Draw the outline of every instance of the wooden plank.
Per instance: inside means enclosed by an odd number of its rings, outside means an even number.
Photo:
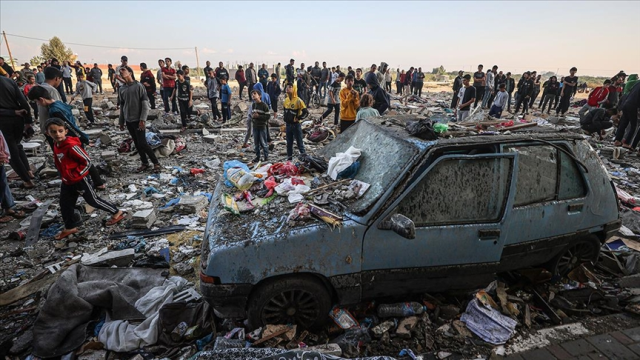
[[[48,200],[41,206],[35,210],[32,216],[30,224],[27,231],[25,247],[31,246],[37,242],[39,238],[39,234],[43,218],[52,202],[52,200]]]
[[[252,344],[255,346],[261,344],[271,339],[284,334],[291,330],[291,328],[290,327],[286,327],[269,335],[264,337],[257,341]]]
[[[538,125],[537,124],[536,122],[531,122],[533,123],[528,123],[520,124],[509,127],[499,129],[497,130],[502,132],[505,131],[517,130],[530,127],[534,127]]]
[[[28,283],[0,294],[0,306],[4,306],[24,298],[34,293],[55,282],[59,275],[59,273],[44,279],[39,280],[34,282]]]

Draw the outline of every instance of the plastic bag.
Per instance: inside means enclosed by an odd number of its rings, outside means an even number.
[[[285,163],[277,163],[271,166],[269,170],[269,175],[277,175],[290,177],[295,176],[299,174],[299,170],[294,164],[289,161]]]
[[[424,140],[434,140],[438,138],[436,133],[430,121],[425,119],[413,122],[409,122],[406,126],[406,130],[412,135]]]
[[[236,202],[231,195],[224,193],[221,196],[221,204],[222,202],[224,208],[232,213],[239,216],[240,212],[238,206]]]
[[[223,165],[223,173],[225,181],[225,185],[229,187],[235,186],[229,180],[227,175],[227,171],[232,168],[241,168],[247,172],[248,174],[250,171],[246,164],[243,163],[237,160],[232,160],[230,161],[225,161]]]
[[[228,180],[238,189],[244,191],[249,189],[257,179],[257,178],[253,176],[250,172],[248,172],[243,169],[238,167],[235,167],[230,169],[226,172]]]

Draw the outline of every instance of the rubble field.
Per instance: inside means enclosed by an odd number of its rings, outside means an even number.
[[[17,203],[30,216],[0,225],[0,356],[10,359],[61,357],[67,359],[298,359],[300,349],[310,358],[431,359],[492,359],[594,334],[640,325],[640,156],[612,145],[612,129],[602,139],[582,133],[577,114],[583,100],[576,100],[565,118],[549,117],[534,110],[523,118],[506,113],[502,119],[489,118],[486,111],[478,110],[464,123],[453,123],[449,92],[427,93],[425,97],[391,95],[392,107],[383,118],[386,126],[403,126],[406,119],[431,119],[438,138],[525,132],[581,133],[598,153],[616,187],[623,227],[606,242],[596,264],[582,264],[561,279],[542,269],[529,269],[498,275],[482,288],[369,301],[343,308],[335,306],[323,329],[271,324],[259,329],[250,328],[246,320],[222,320],[214,316],[199,292],[200,255],[211,201],[231,219],[225,233],[230,238],[247,232],[247,221],[259,220],[266,229],[252,229],[254,236],[263,232],[277,233],[284,226],[295,226],[312,220],[340,230],[339,208],[359,199],[370,185],[354,180],[333,180],[316,152],[337,137],[337,129],[318,122],[324,108],[312,109],[303,126],[308,157],[287,162],[282,119],[269,120],[273,146],[268,163],[249,163],[254,156],[253,145],[243,149],[248,102],[234,102],[232,118],[224,125],[212,120],[210,105],[203,88],[194,88],[194,113],[185,132],[180,132],[180,117],[164,113],[159,99],[148,120],[147,140],[159,156],[162,172],[135,173],[140,161],[126,131],[119,131],[115,94],[93,96],[96,125],[86,128],[81,101],[74,102],[76,120],[92,140],[87,152],[106,180],[107,189],[98,193],[127,211],[127,219],[113,227],[104,226],[108,215],[89,206],[80,198],[76,208],[82,231],[62,241],[52,239],[63,227],[58,204],[59,180],[44,136],[38,133],[24,145],[37,180],[35,189],[22,189],[16,175],[9,171],[10,186]],[[219,182],[232,177],[224,170],[240,168],[240,163],[248,168],[225,186],[221,197],[214,193]],[[248,184],[241,176],[253,176]]]

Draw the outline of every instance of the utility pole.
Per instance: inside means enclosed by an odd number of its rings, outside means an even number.
[[[199,74],[200,70],[198,69],[200,69],[198,53],[197,47],[195,47],[196,61],[197,68],[196,66],[197,72],[196,70],[197,74],[195,75],[200,76]]]
[[[3,30],[3,35],[8,52],[11,63],[14,70],[16,69],[13,57],[12,56],[8,41],[7,40],[6,34]]]

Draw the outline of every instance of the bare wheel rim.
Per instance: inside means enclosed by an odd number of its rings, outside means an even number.
[[[315,296],[309,292],[299,289],[283,291],[271,298],[264,307],[262,311],[262,319],[264,324],[298,324],[304,327],[311,327],[318,317],[319,303]]]
[[[593,246],[587,243],[581,243],[573,246],[566,250],[563,254],[558,261],[557,266],[557,273],[563,276],[567,274],[578,266],[584,263],[591,262],[594,256],[593,250]]]

